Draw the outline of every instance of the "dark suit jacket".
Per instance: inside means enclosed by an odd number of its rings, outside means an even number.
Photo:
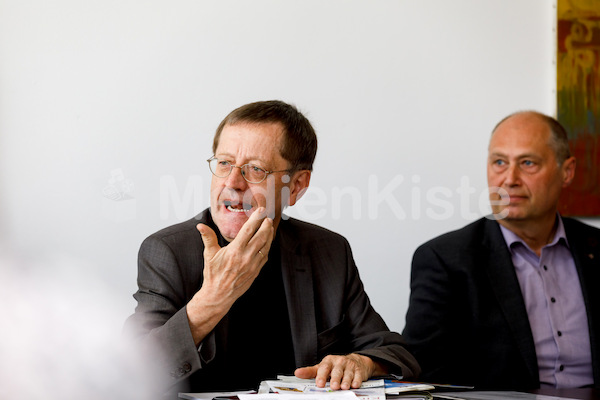
[[[403,335],[422,368],[421,379],[430,382],[472,385],[482,389],[503,389],[522,390],[540,387],[535,347],[524,302],[510,255],[497,222],[483,218],[457,231],[445,234],[422,245],[415,251],[412,267],[410,302]],[[568,218],[563,218],[566,233],[582,286],[589,324],[595,386],[600,385],[600,277],[600,230]]]
[[[390,332],[381,317],[374,311],[364,290],[347,241],[341,236],[322,228],[293,219],[281,221],[276,234],[280,242],[281,265],[289,314],[296,367],[315,365],[327,354],[359,353],[388,364],[391,372],[402,374],[407,378],[414,377],[420,370],[413,357],[405,350],[403,340],[398,333]],[[194,373],[219,356],[216,352],[215,339],[226,327],[226,317],[201,344],[199,352],[194,344],[189,327],[185,306],[202,285],[203,275],[203,244],[196,226],[200,221],[215,228],[208,209],[193,219],[164,229],[148,237],[143,243],[139,253],[138,290],[134,296],[138,303],[135,313],[126,321],[126,330],[144,341],[162,348],[166,373],[170,373],[173,384],[184,383],[180,390],[194,390]]]

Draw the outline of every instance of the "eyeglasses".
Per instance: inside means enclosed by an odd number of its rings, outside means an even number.
[[[269,174],[279,172],[290,172],[291,170],[266,171],[265,169],[252,164],[246,164],[239,166],[234,165],[228,161],[219,159],[214,157],[214,156],[207,160],[211,173],[217,177],[224,178],[230,175],[234,167],[239,169],[240,167],[243,178],[249,183],[260,183],[266,179]]]

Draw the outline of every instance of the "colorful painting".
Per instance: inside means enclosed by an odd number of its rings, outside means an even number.
[[[567,128],[572,153],[578,159],[575,179],[572,185],[564,191],[561,200],[560,212],[564,215],[579,216],[600,216],[600,0],[557,0],[557,119]]]

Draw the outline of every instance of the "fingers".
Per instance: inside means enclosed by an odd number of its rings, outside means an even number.
[[[344,379],[344,382],[351,382],[350,387],[353,388],[360,388],[361,384],[362,386],[363,378],[360,373],[356,373],[358,374],[354,374],[353,379],[352,377],[348,377],[348,380]],[[342,387],[343,387],[345,383],[342,383]]]
[[[237,242],[241,247],[246,246],[249,242],[255,235],[259,229],[262,225],[267,216],[266,210],[264,207],[260,207],[254,212],[253,212],[249,218],[244,224],[236,236],[233,242]]]
[[[306,379],[315,379],[316,386],[321,388],[325,387],[329,377],[332,370],[332,363],[328,362],[326,358],[319,364],[312,366],[299,368],[295,370],[294,374],[297,378]]]
[[[305,367],[299,368],[295,370],[294,374],[297,378],[304,379],[312,379],[316,377],[317,369],[318,371],[318,365],[314,365],[316,366]]]
[[[264,208],[261,207],[247,220],[234,240],[228,246],[220,248],[216,232],[207,225],[200,223],[196,226],[201,236],[204,246],[204,258],[205,262],[203,274],[204,280],[202,287],[203,294],[208,294],[214,297],[217,293],[221,293],[221,300],[236,299],[248,289],[267,261],[269,251],[274,235],[273,220],[265,217]],[[251,235],[249,240],[247,234]]]
[[[273,220],[266,217],[265,207],[260,207],[253,213],[240,230],[238,234],[232,243],[241,249],[247,248],[246,251],[250,251],[266,261],[267,257],[274,235]],[[218,243],[217,237],[213,229],[203,223],[199,223],[196,227],[200,233],[205,247],[204,253],[205,259],[212,259],[221,248]]]
[[[259,229],[249,241],[247,245],[248,248],[255,250],[257,254],[266,260],[269,251],[274,237],[274,232],[273,221],[269,218],[265,218],[262,222]]]
[[[315,379],[315,381],[318,387],[324,387],[329,377],[330,380],[330,385],[331,389],[335,390],[339,389],[339,376],[337,376],[339,373],[339,369],[336,370],[332,362],[325,362],[325,358],[319,365]]]
[[[308,379],[314,378],[317,387],[325,387],[327,380],[329,380],[331,389],[336,390],[340,389],[345,390],[353,388],[359,388],[364,380],[368,380],[371,375],[368,366],[363,357],[371,361],[366,357],[355,354],[351,354],[346,356],[327,356],[317,365],[308,367],[300,368],[295,371],[295,376],[299,378]]]
[[[205,259],[212,259],[216,253],[220,250],[220,246],[218,244],[218,240],[216,235],[212,228],[204,224],[200,223],[196,225],[196,229],[200,232],[202,240],[204,244],[204,255]]]

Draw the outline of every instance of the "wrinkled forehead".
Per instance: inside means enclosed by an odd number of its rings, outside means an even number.
[[[281,144],[284,139],[285,130],[282,124],[278,122],[257,122],[241,120],[242,121],[235,121],[226,123],[217,133],[214,138],[213,148],[216,149],[220,143],[223,132],[227,130],[229,131],[233,130],[232,128],[248,131],[262,132],[264,136],[268,136],[273,141],[273,145]]]
[[[488,148],[489,153],[495,152],[501,150],[507,152],[523,151],[527,152],[534,151],[541,152],[552,151],[552,137],[550,127],[538,116],[534,114],[525,114],[523,115],[516,115],[504,121],[497,126],[491,135]]]
[[[271,123],[238,123],[224,126],[219,139],[219,142],[215,150],[215,155],[227,156],[236,162],[260,162],[270,166],[274,164],[280,165],[284,160],[281,154],[281,149],[283,137],[283,133],[280,125]]]

